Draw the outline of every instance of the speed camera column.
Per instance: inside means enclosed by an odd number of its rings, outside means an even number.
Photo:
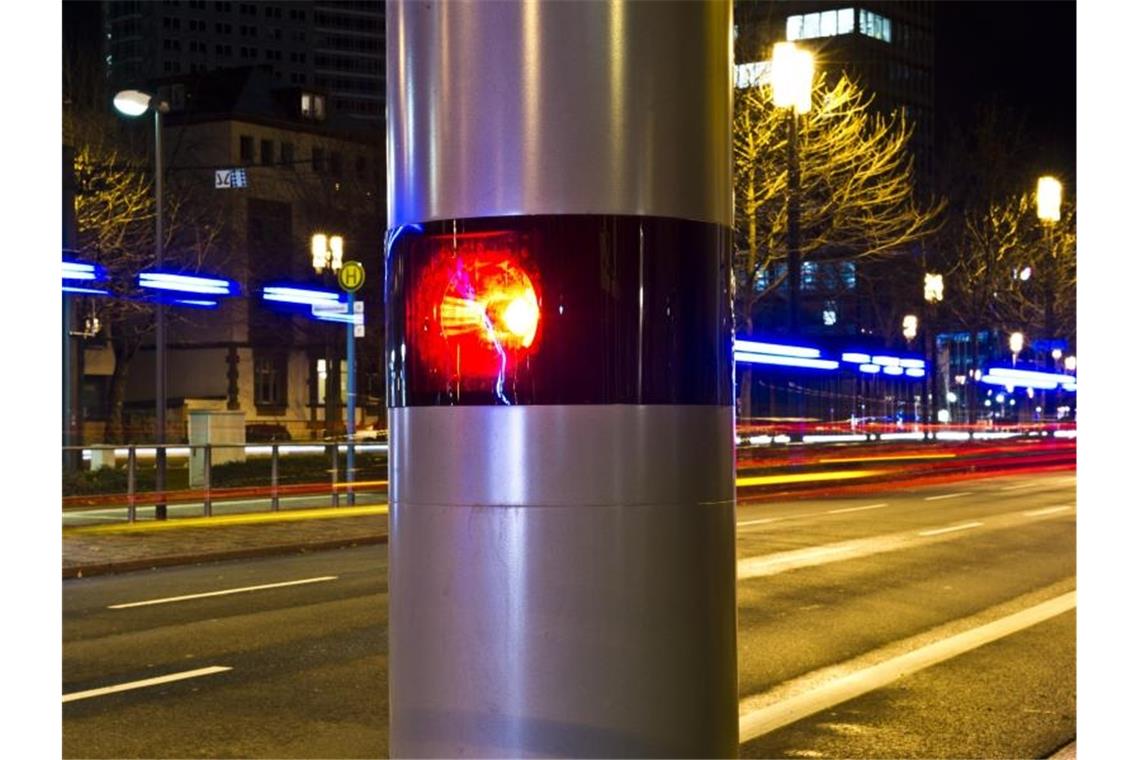
[[[737,750],[731,274],[731,3],[389,2],[387,20],[389,230],[386,251],[386,352],[390,417],[389,671],[390,746],[393,756],[734,756]]]

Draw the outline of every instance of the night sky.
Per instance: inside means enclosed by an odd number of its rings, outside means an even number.
[[[956,122],[970,122],[976,105],[994,99],[1026,118],[1027,158],[1036,165],[1026,168],[1030,176],[1053,172],[1069,179],[1076,177],[1076,2],[961,2],[949,0],[935,3],[936,67],[936,104],[940,134]]]

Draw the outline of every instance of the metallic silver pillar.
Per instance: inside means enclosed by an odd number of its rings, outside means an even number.
[[[722,757],[737,754],[733,411],[730,401],[712,404],[626,403],[404,407],[400,391],[391,391],[389,614],[390,750],[397,757],[657,756]],[[392,2],[388,3],[389,227],[459,219],[540,215],[622,215],[682,219],[731,229],[731,3]],[[393,363],[405,349],[388,341]]]

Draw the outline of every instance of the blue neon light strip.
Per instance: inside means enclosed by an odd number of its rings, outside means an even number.
[[[1036,371],[1002,367],[995,367],[989,369],[987,373],[994,376],[1027,379],[1055,383],[1070,382],[1072,379],[1072,375],[1051,373]]]
[[[1056,381],[1047,381],[1031,378],[1007,376],[999,376],[991,374],[987,374],[980,377],[980,382],[999,386],[1003,386],[1032,388],[1046,390],[1054,390],[1058,384]]]
[[[228,280],[159,272],[143,272],[138,275],[138,283],[140,287],[160,290],[201,294],[230,295],[236,292],[236,284]]]
[[[738,339],[735,343],[735,350],[749,353],[802,358],[818,358],[821,353],[819,349],[799,346],[794,346]]]
[[[882,369],[880,365],[868,363],[864,363],[859,366],[859,371],[870,374],[875,374],[879,373]]]
[[[215,300],[195,299],[174,299],[171,303],[188,306],[203,308],[213,308],[217,306],[219,302]]]
[[[843,361],[853,363],[866,364],[871,362],[871,356],[865,353],[851,352],[842,353],[841,357]]]
[[[331,291],[285,286],[268,286],[263,289],[263,300],[304,305],[327,304],[336,302],[340,300],[339,294]]]
[[[64,285],[62,288],[63,292],[75,293],[93,295],[109,295],[109,291],[93,288]]]
[[[783,356],[737,351],[734,356],[737,362],[760,364],[768,364],[784,366],[800,367],[825,370],[832,370],[837,369],[839,365],[838,361],[810,358],[805,358],[793,356]]]
[[[925,377],[925,370],[921,368],[915,368],[907,368],[905,372],[907,376],[914,377]]]
[[[884,366],[883,373],[890,375],[902,375],[904,371],[902,367],[898,366],[886,365],[888,366]]]
[[[76,261],[62,260],[62,279],[71,280],[92,280],[104,278],[104,270],[96,264]]]
[[[898,357],[882,355],[877,355],[872,357],[871,361],[875,364],[883,366],[897,366],[901,363]]]
[[[904,358],[899,360],[899,366],[904,368],[925,369],[925,362],[920,359],[908,359]]]

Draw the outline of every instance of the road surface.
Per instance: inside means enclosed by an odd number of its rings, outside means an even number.
[[[1075,737],[1075,479],[1072,471],[998,477],[900,489],[883,488],[854,497],[743,504],[738,509],[738,580],[741,749],[742,757],[1041,757]],[[64,582],[63,743],[66,757],[387,757],[386,546],[173,568]]]

